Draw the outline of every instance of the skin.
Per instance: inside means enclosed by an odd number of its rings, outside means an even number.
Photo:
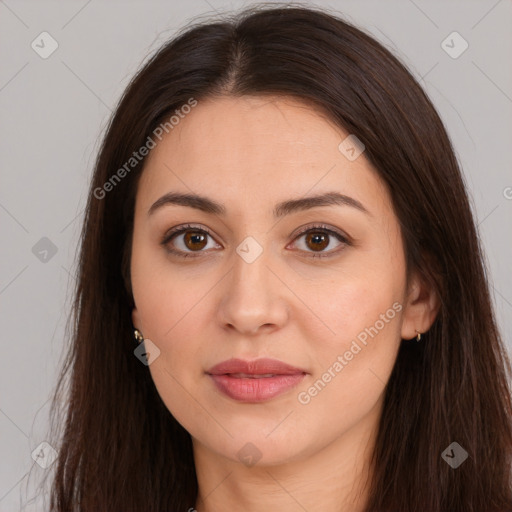
[[[439,307],[435,294],[413,273],[407,286],[403,242],[388,190],[363,154],[350,162],[337,147],[348,134],[305,103],[287,97],[225,97],[200,101],[150,153],[137,190],[131,268],[134,299],[133,324],[160,349],[160,355],[147,367],[167,408],[192,436],[199,490],[198,502],[190,505],[200,512],[227,510],[268,511],[324,510],[363,511],[371,472],[368,463],[381,415],[384,389],[394,365],[401,338],[411,339],[430,328]],[[205,372],[213,365],[233,357],[249,360],[265,357],[278,359],[309,372],[297,388],[263,403],[240,403],[220,393]],[[397,302],[401,308],[355,356],[305,405],[297,397],[317,382],[365,328],[372,326]],[[361,202],[370,214],[346,205],[321,206],[274,219],[272,211],[277,202],[336,190]],[[167,205],[147,214],[152,204],[169,191],[205,195],[226,206],[225,216],[206,213],[184,205]],[[188,242],[183,232],[166,245],[199,256],[183,258],[168,253],[161,242],[168,229],[188,223],[211,231],[202,244]],[[349,237],[350,245],[329,234],[322,249],[305,235],[297,236],[299,229],[320,223]],[[264,250],[256,260],[248,264],[235,250],[250,235]],[[249,442],[258,463],[246,466],[236,453]],[[332,254],[325,258],[311,258],[320,252]]]

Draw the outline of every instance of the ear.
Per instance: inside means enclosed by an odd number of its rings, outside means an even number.
[[[140,331],[141,331],[141,327],[140,316],[138,311],[136,307],[135,306],[132,310],[132,324],[134,327]]]
[[[407,292],[402,320],[401,337],[404,339],[413,339],[419,333],[423,334],[428,331],[434,322],[440,307],[440,303],[439,298],[434,288],[423,279],[421,279],[419,273],[415,272],[410,281]]]

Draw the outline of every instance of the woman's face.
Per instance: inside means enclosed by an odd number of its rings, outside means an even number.
[[[137,190],[131,265],[134,300],[133,323],[145,335],[148,352],[160,353],[148,367],[158,392],[171,413],[193,437],[194,446],[243,463],[276,464],[312,456],[341,437],[375,424],[380,412],[384,388],[392,370],[401,338],[413,338],[417,326],[408,312],[404,252],[398,222],[391,205],[389,193],[367,160],[349,141],[338,147],[348,135],[297,99],[246,97],[201,101],[151,150]],[[287,369],[271,364],[224,367],[215,374],[214,365],[237,358],[248,363],[267,357],[293,367]],[[158,200],[170,193],[201,196],[187,203]],[[309,202],[305,199],[326,194],[344,195],[337,201]],[[173,236],[170,231],[182,227],[186,230]],[[207,201],[219,206],[215,213]]]

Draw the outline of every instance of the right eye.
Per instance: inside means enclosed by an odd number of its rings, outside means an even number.
[[[161,242],[169,253],[185,258],[191,256],[196,257],[200,255],[201,252],[207,252],[202,249],[208,248],[208,237],[213,238],[211,234],[207,229],[201,228],[191,225],[186,225],[182,226],[179,226],[166,233],[165,237]]]

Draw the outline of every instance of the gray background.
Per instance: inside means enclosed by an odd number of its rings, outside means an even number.
[[[252,2],[227,2],[220,0],[190,0],[185,6],[167,2],[102,2],[98,0],[61,2],[0,0],[0,133],[1,157],[0,220],[2,232],[0,282],[2,353],[0,369],[0,511],[43,510],[40,500],[31,501],[34,486],[45,472],[32,458],[31,453],[45,438],[50,393],[54,387],[65,344],[65,328],[75,270],[76,247],[91,170],[108,117],[136,68],[158,47],[194,16],[242,8]],[[485,250],[499,323],[508,346],[512,352],[512,240],[512,115],[512,2],[504,0],[480,1],[348,1],[310,2],[332,8],[382,42],[404,61],[429,94],[447,127],[466,178]],[[30,45],[44,30],[50,33],[60,46],[47,60],[40,57]],[[467,50],[456,59],[449,56],[440,44],[455,30],[470,44]],[[50,245],[43,237],[49,238],[58,252],[43,253]],[[460,49],[458,41],[447,43]]]

